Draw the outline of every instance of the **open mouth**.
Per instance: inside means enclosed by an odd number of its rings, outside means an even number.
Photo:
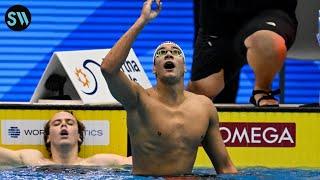
[[[63,136],[67,136],[69,134],[67,130],[63,129],[62,131],[61,129],[60,135]]]
[[[171,69],[175,68],[175,66],[173,62],[169,61],[167,61],[166,63],[165,61],[164,68],[167,69]]]

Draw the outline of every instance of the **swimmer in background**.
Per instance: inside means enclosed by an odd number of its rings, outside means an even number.
[[[49,153],[50,157],[49,159],[44,157],[44,155],[38,150],[34,149],[30,149],[12,150],[0,147],[0,165],[29,165],[33,166],[50,165],[72,165],[95,166],[111,167],[112,166],[129,165],[133,163],[131,157],[124,157],[119,155],[113,154],[97,154],[87,158],[82,158],[78,156],[80,149],[81,144],[83,143],[85,126],[78,120],[76,118],[71,111],[61,111],[54,114],[52,118],[46,123],[44,130],[44,139],[45,145]]]
[[[124,107],[127,112],[127,125],[132,148],[133,174],[140,175],[166,176],[169,175],[182,175],[192,173],[193,166],[195,161],[199,145],[203,146],[213,165],[217,173],[236,173],[237,171],[230,158],[222,139],[219,129],[219,123],[217,111],[211,100],[205,96],[188,92],[184,90],[185,57],[181,48],[176,44],[172,42],[166,42],[160,45],[155,51],[153,59],[154,63],[153,71],[157,79],[157,83],[155,87],[145,89],[135,82],[130,80],[120,69],[126,59],[134,41],[140,32],[147,23],[158,15],[161,9],[161,4],[160,0],[156,0],[157,7],[154,11],[150,8],[154,0],[147,0],[144,4],[140,16],[127,32],[121,37],[105,57],[102,63],[101,68],[102,73],[108,84],[109,89],[112,94]]]

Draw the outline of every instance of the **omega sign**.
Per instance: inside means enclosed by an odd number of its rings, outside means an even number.
[[[233,147],[295,147],[296,143],[296,123],[220,123],[220,131],[224,142],[226,146]]]

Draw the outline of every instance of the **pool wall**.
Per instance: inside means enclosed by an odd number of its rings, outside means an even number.
[[[320,107],[311,108],[291,107],[269,108],[255,108],[247,105],[221,106],[217,105],[220,121],[220,131],[233,161],[236,166],[241,167],[257,166],[274,167],[295,167],[320,168],[320,143],[319,139],[320,135]],[[69,105],[17,104],[0,104],[0,131],[1,137],[0,142],[0,146],[12,149],[37,148],[48,156],[43,144],[43,125],[54,113],[63,110],[72,110],[78,119],[84,122],[87,128],[85,135],[85,142],[81,149],[80,156],[85,157],[90,156],[96,153],[113,153],[121,155],[130,155],[130,151],[126,125],[126,113],[121,106],[107,106]],[[201,146],[199,148],[195,166],[200,167],[212,167],[211,163]]]

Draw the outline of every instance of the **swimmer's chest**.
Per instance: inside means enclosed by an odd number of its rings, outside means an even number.
[[[189,102],[187,101],[178,106],[171,106],[167,104],[154,100],[150,100],[144,104],[139,116],[145,121],[145,124],[152,134],[164,138],[184,139],[189,140],[198,139],[204,136],[205,133],[209,124],[209,119],[208,115],[204,110],[204,109],[201,105],[194,102]]]

